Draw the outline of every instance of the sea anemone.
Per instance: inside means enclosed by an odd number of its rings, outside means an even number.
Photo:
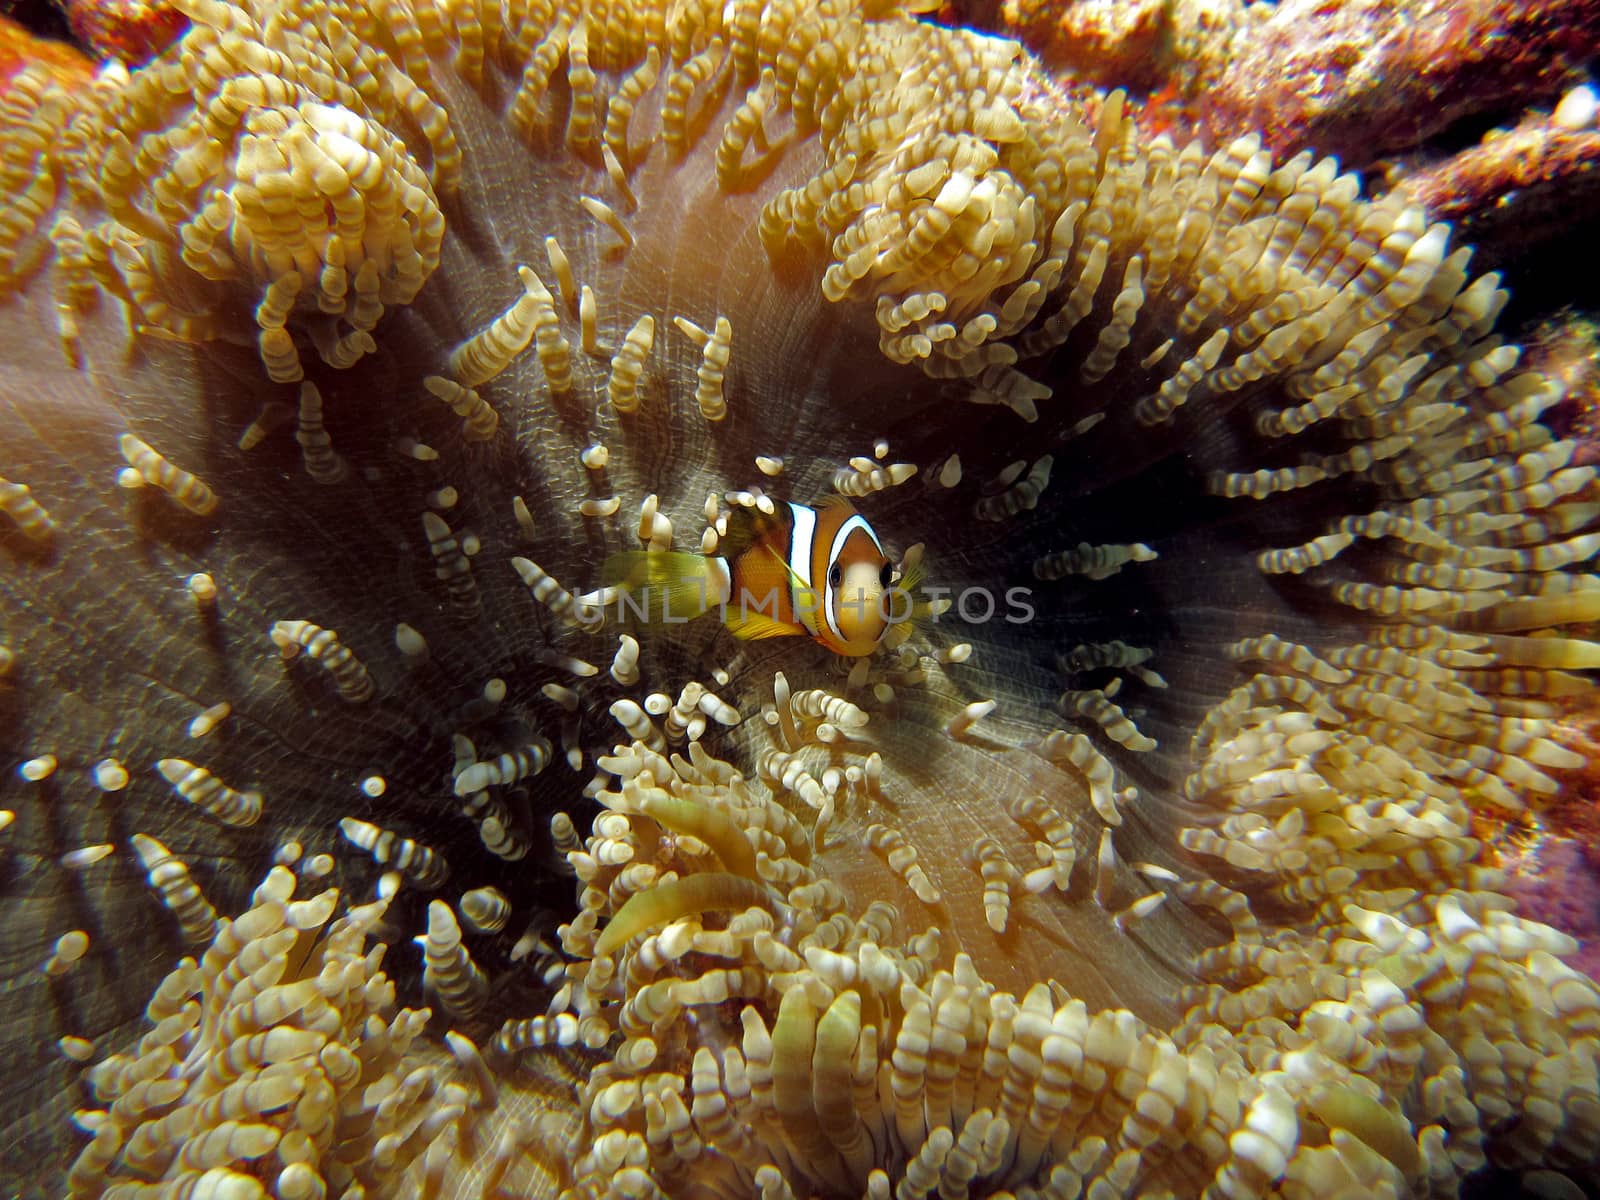
[[[1304,154],[1277,166],[1252,137],[1218,148],[1140,140],[1118,98],[1075,112],[1014,43],[935,26],[888,2],[184,0],[186,36],[136,72],[110,65],[77,93],[24,70],[0,106],[3,648],[6,1049],[20,1076],[2,1103],[15,1187],[114,1197],[597,1195],[1446,1196],[1485,1164],[1571,1189],[1600,1153],[1600,991],[1563,961],[1572,939],[1515,914],[1473,831],[1474,812],[1536,804],[1579,759],[1549,736],[1600,650],[1563,628],[1600,616],[1596,478],[1538,419],[1561,392],[1491,331],[1507,296],[1425,215]],[[836,660],[807,637],[737,643],[715,622],[624,624],[595,589],[610,552],[719,544],[728,511],[833,492],[856,498],[904,573],[947,589],[868,660]]]

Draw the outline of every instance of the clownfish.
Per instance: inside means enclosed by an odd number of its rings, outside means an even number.
[[[745,506],[732,510],[721,545],[725,554],[710,557],[686,552],[634,551],[609,555],[602,569],[606,585],[619,589],[634,612],[648,620],[683,621],[720,607],[726,627],[739,639],[749,640],[806,634],[836,654],[858,657],[874,652],[895,619],[893,596],[885,596],[895,584],[895,570],[871,524],[842,498],[813,507],[783,501],[769,514]]]

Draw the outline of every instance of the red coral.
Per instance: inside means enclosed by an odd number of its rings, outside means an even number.
[[[1397,187],[1437,216],[1456,223],[1464,240],[1493,244],[1501,261],[1572,226],[1575,218],[1600,209],[1600,130],[1569,130],[1543,114],[1533,114],[1513,129],[1493,132],[1480,143],[1441,162],[1406,172],[1397,181]]]
[[[1531,104],[1549,104],[1600,51],[1600,0],[1345,0],[1285,0],[1235,42],[1230,61],[1215,86],[1197,99],[1201,117],[1216,134],[1226,137],[1260,128],[1272,149],[1283,155],[1308,146],[1356,167],[1437,136],[1467,117],[1518,111]]]
[[[1592,319],[1567,312],[1540,322],[1524,340],[1524,364],[1548,377],[1562,389],[1562,399],[1544,418],[1558,435],[1577,441],[1574,465],[1600,464],[1600,330]],[[1589,736],[1579,727],[1572,736]],[[1589,754],[1590,749],[1580,744],[1573,747]]]
[[[0,14],[0,91],[4,90],[6,83],[24,66],[39,66],[51,72],[64,86],[73,87],[88,80],[92,72],[92,65],[79,51],[64,43],[36,37],[28,29]]]
[[[1071,0],[1067,4],[1051,0],[1007,0],[1004,11],[1008,21],[1054,70],[1064,70],[1083,80],[1141,89],[1159,85],[1169,65],[1162,52],[1168,23],[1167,0]]]
[[[170,45],[188,27],[187,19],[165,0],[58,0],[75,35],[101,59],[116,59],[131,67],[144,63]]]

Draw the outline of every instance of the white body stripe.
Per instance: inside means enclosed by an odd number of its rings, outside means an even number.
[[[791,572],[791,608],[800,623],[814,632],[814,612],[809,606],[802,606],[798,592],[802,586],[806,589],[812,588],[812,557],[817,519],[814,509],[788,502],[793,520],[789,545],[789,565]],[[808,613],[813,619],[808,621]]]
[[[811,558],[816,526],[816,514],[812,509],[789,502],[788,506],[793,517],[789,551],[789,561],[791,569],[804,585],[808,587],[812,584]]]
[[[823,613],[830,630],[842,643],[847,640],[839,629],[835,615],[835,590],[831,580],[832,566],[840,560],[844,546],[850,535],[858,529],[865,532],[881,555],[883,550],[870,525],[861,515],[855,514],[845,521],[835,534],[828,555],[828,576],[825,582]]]

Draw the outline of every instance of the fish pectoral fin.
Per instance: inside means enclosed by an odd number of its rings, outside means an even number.
[[[922,564],[918,563],[909,571],[904,573],[900,579],[896,581],[895,586],[902,591],[913,594],[924,580],[926,575],[925,569]]]
[[[807,586],[795,571],[784,555],[769,545],[765,547],[774,559],[779,563],[796,592],[809,590]]]
[[[790,583],[797,623],[801,626],[800,631],[817,637],[815,624],[823,603],[823,592],[805,583],[787,560],[774,548],[767,546],[768,550],[781,566]]]
[[[802,634],[804,630],[758,613],[748,613],[741,617],[731,609],[725,623],[731,634],[741,640],[756,640]]]

